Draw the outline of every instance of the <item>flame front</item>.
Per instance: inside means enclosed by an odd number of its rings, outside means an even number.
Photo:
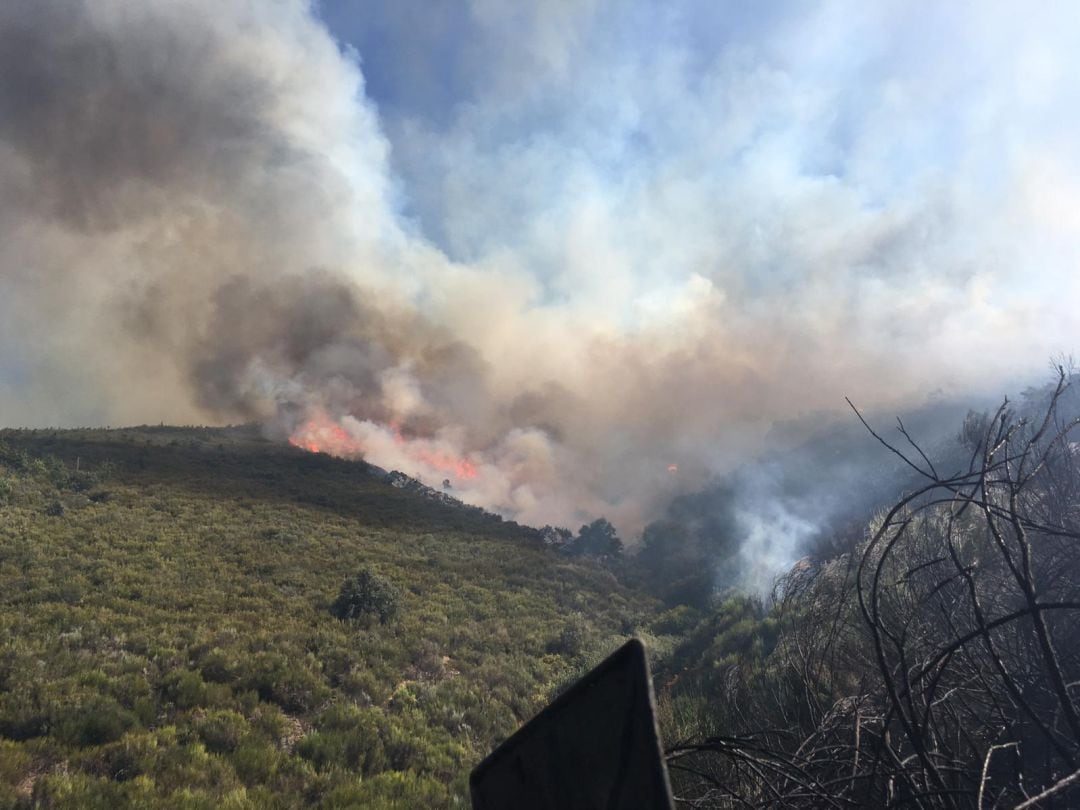
[[[419,450],[416,455],[418,460],[432,468],[441,472],[449,473],[461,479],[473,479],[477,477],[478,471],[477,466],[465,458],[456,458],[446,454]]]
[[[307,419],[289,438],[289,444],[314,453],[322,453],[343,458],[354,459],[363,457],[364,449],[350,434],[344,427],[324,413],[319,412]]]
[[[352,422],[370,428],[370,432],[352,431],[323,411],[316,411],[289,437],[289,444],[308,451],[351,459],[364,458],[381,466],[402,466],[403,461],[409,461],[413,469],[403,469],[410,475],[429,473],[450,476],[460,480],[470,480],[478,477],[479,471],[477,464],[467,458],[451,453],[432,440],[406,437],[395,422],[388,425]],[[382,442],[374,441],[369,445],[361,439],[361,435],[385,437]],[[387,444],[391,444],[398,452],[388,454],[384,452]],[[345,417],[346,424],[350,424],[350,418]]]
[[[404,436],[398,424],[392,422],[389,426],[393,433],[395,443],[404,449],[406,453],[417,461],[438,472],[451,474],[460,479],[473,479],[477,477],[478,471],[476,465],[467,459],[455,456],[449,453],[421,446],[419,442],[411,440]]]

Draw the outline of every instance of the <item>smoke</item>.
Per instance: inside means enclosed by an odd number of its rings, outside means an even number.
[[[902,12],[903,6],[781,6],[757,16],[712,5],[538,4],[517,12],[478,1],[451,15],[407,2],[357,9],[296,1],[145,0],[8,0],[0,9],[0,420],[10,425],[260,420],[274,436],[332,445],[437,484],[446,478],[459,497],[526,522],[577,525],[602,513],[631,537],[677,495],[692,492],[775,443],[774,423],[841,407],[845,393],[867,406],[906,407],[939,387],[949,395],[1000,390],[1042,357],[1071,348],[1077,334],[1080,169],[1072,41],[1080,26],[1070,6],[1017,17],[1006,8]],[[766,498],[745,498],[739,515],[750,537],[801,537],[818,525],[812,513],[774,514]]]
[[[925,483],[909,466],[883,448],[854,416],[818,414],[775,426],[768,444],[775,448],[735,471],[720,485],[732,488],[736,505],[734,534],[741,542],[738,567],[721,584],[738,584],[766,593],[775,584],[776,576],[803,555],[826,559],[849,550],[852,539],[862,539],[873,514],[892,506],[903,493],[917,489]],[[896,428],[898,418],[906,431],[935,464],[951,473],[967,467],[971,451],[958,438],[967,413],[994,407],[997,403],[968,395],[959,401],[932,397],[897,414],[884,412],[862,414],[886,440],[915,454]]]

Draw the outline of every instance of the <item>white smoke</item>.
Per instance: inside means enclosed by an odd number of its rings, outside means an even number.
[[[0,423],[14,425],[261,419],[285,435],[316,413],[335,419],[377,464],[451,483],[459,496],[526,522],[575,525],[603,513],[630,536],[674,494],[693,490],[757,452],[774,421],[840,407],[847,393],[864,405],[902,406],[939,387],[950,393],[995,390],[1045,356],[1071,349],[1078,334],[1080,170],[1075,6],[912,8],[900,4],[797,4],[749,13],[713,4],[539,4],[518,9],[475,1],[454,16],[406,2],[368,9],[351,52],[322,21],[347,17],[344,10],[292,0],[259,3],[198,0],[10,0],[0,12]],[[757,511],[746,524],[760,526],[789,520]],[[475,476],[451,474],[460,461],[475,467]]]

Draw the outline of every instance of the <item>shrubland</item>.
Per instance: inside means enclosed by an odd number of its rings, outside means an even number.
[[[874,432],[884,447],[903,459],[917,479],[890,508],[879,513],[841,554],[823,562],[804,561],[782,578],[768,601],[735,596],[707,613],[666,664],[672,674],[661,690],[672,774],[682,803],[696,807],[914,807],[918,808],[1075,807],[1080,800],[1080,637],[1076,620],[1080,603],[1080,453],[1075,436],[1078,408],[1063,372],[1059,383],[991,413],[973,413],[957,431],[967,453],[961,464],[932,459],[902,426],[894,441]]]
[[[254,429],[150,428],[124,430],[6,431],[0,434],[0,807],[347,808],[467,806],[467,771],[595,658],[616,646],[651,604],[648,596],[623,585],[594,560],[546,552],[531,531],[480,512],[432,502],[382,482],[363,463],[343,461],[264,441]]]
[[[533,530],[389,484],[368,467],[267,442],[255,429],[158,428],[0,432],[0,807],[465,807],[468,770],[578,675],[633,633],[645,641],[652,661],[662,733],[677,799],[685,807],[901,807],[930,808],[1073,807],[1080,801],[1080,553],[1080,448],[1075,437],[1078,396],[1061,380],[994,411],[969,413],[944,455],[929,452],[901,425],[895,439],[871,432],[904,469],[890,504],[822,531],[805,559],[778,577],[771,594],[717,587],[738,579],[738,546],[727,504],[686,496],[648,529],[638,552],[626,555],[611,525],[599,519],[575,535],[564,529]]]

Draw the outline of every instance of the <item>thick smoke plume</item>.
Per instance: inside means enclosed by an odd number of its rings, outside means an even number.
[[[296,0],[92,0],[7,0],[0,8],[0,418],[8,426],[260,420],[275,436],[351,454],[452,487],[461,498],[526,522],[577,525],[602,513],[631,536],[676,495],[693,491],[762,450],[774,422],[839,408],[848,393],[867,406],[903,407],[933,391],[997,390],[1032,361],[1072,347],[1076,330],[1077,163],[1068,78],[1070,14],[1015,27],[1005,12],[982,15],[953,74],[931,82],[912,58],[910,31],[886,13],[790,10],[790,20],[716,21],[714,11],[689,5],[676,15],[644,2],[633,16],[596,2],[505,18],[486,3],[467,6],[456,24],[399,3],[371,11],[373,29],[416,43],[433,39],[489,55],[487,70],[456,57],[442,67],[411,51],[409,70],[454,77],[428,116],[417,112],[433,95],[393,93],[392,48],[355,53],[338,42],[322,20],[345,12]],[[948,19],[941,39],[915,50],[940,68],[964,20]],[[377,95],[364,84],[367,64],[383,70]],[[828,56],[859,45],[864,59]]]

